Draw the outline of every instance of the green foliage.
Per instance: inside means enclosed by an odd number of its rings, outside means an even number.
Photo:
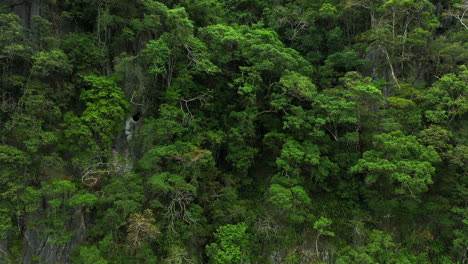
[[[367,263],[365,264],[382,263],[430,263],[424,253],[418,256],[404,250],[398,249],[391,236],[379,230],[373,230],[369,235],[367,243],[365,246],[358,247],[357,249],[347,248],[340,252],[340,257],[338,258],[336,263]]]
[[[35,76],[46,78],[52,75],[60,74],[65,76],[71,72],[72,67],[68,60],[67,56],[60,49],[54,49],[48,52],[42,51],[32,57],[34,64],[32,68],[32,72]]]
[[[96,201],[96,207],[99,208],[100,215],[99,219],[102,220],[97,223],[93,233],[97,235],[102,235],[107,234],[104,232],[110,232],[124,226],[127,218],[130,214],[139,212],[143,207],[142,203],[144,199],[144,192],[142,179],[137,175],[133,173],[129,173],[113,178],[103,189],[104,195]]]
[[[328,157],[322,155],[318,146],[307,140],[301,143],[291,139],[287,139],[283,145],[280,156],[276,161],[277,166],[281,169],[286,176],[292,176],[292,177],[301,175],[304,176],[309,174],[311,178],[313,178],[317,181],[323,181],[332,172],[336,169],[336,164],[330,161]]]
[[[82,71],[86,71],[93,70],[97,66],[104,60],[105,56],[105,50],[95,45],[93,37],[88,34],[80,33],[70,33],[63,39],[62,44],[62,49],[67,55],[70,61],[71,65],[74,65],[75,70]]]
[[[170,50],[167,44],[163,40],[159,39],[160,40],[152,40],[147,44],[146,49],[141,53],[150,65],[149,72],[155,74],[160,74],[168,72],[165,66],[169,58],[170,54]]]
[[[463,116],[468,110],[468,70],[466,66],[460,66],[460,74],[447,74],[442,77],[430,88],[425,97],[425,101],[432,106],[432,109],[425,112],[426,118],[430,121],[436,123],[442,123],[453,120],[455,118]]]
[[[320,234],[328,236],[335,236],[335,233],[330,231],[328,231],[326,230],[328,226],[330,226],[332,223],[333,222],[329,219],[325,217],[320,217],[320,219],[319,219],[314,223],[313,228],[317,230]]]
[[[284,216],[286,220],[292,223],[302,224],[306,221],[310,221],[313,216],[309,212],[312,202],[309,196],[302,186],[297,185],[290,187],[285,187],[279,184],[272,184],[267,192],[267,201],[271,203],[273,210],[277,212],[275,214]]]
[[[144,242],[154,240],[157,236],[159,234],[159,230],[157,228],[154,224],[156,221],[151,210],[147,209],[141,214],[137,213],[131,214],[128,221],[129,223],[127,233],[127,240],[130,247],[135,248],[140,248]]]
[[[67,205],[71,207],[91,207],[95,204],[98,199],[95,195],[88,193],[82,193],[84,194],[76,193],[78,194],[74,194],[67,202]]]
[[[105,264],[109,263],[108,261],[103,258],[102,259],[101,253],[97,247],[96,246],[84,247],[84,246],[79,248],[79,257],[75,258],[74,263],[86,264]]]
[[[25,45],[24,30],[20,23],[20,18],[16,15],[12,13],[4,14],[6,13],[0,13],[0,30],[2,33],[0,37],[0,55],[2,60],[6,58],[11,59],[17,56],[20,57],[28,57],[28,52],[29,50],[27,45]]]
[[[102,263],[466,263],[466,212],[468,148],[467,105],[468,61],[465,8],[462,1],[394,0],[382,1],[360,0],[275,1],[257,0],[137,0],[52,0],[0,6],[0,174],[0,261],[15,263],[37,261],[46,255],[51,262]],[[40,240],[42,247],[31,249]]]
[[[311,101],[316,94],[316,88],[309,78],[300,74],[296,72],[290,72],[290,74],[282,76],[280,80],[280,84],[282,85],[284,91],[288,92],[292,96],[302,100],[306,100]]]
[[[43,17],[39,16],[32,16],[31,27],[32,38],[33,44],[32,46],[39,50],[47,50],[51,49],[56,48],[60,45],[59,41],[54,34],[54,30],[52,22],[51,22]]]
[[[71,112],[66,113],[64,117],[65,137],[73,151],[79,150],[83,153],[88,154],[101,148],[108,148],[114,136],[118,131],[124,119],[128,103],[121,88],[111,79],[107,77],[94,75],[89,75],[84,77],[85,85],[81,93],[80,98],[86,106],[82,113],[78,116]]]
[[[110,136],[116,133],[125,117],[126,108],[129,106],[120,87],[118,87],[114,81],[105,77],[93,75],[83,77],[89,88],[85,88],[80,95],[80,99],[84,101],[86,105],[86,108],[81,115],[81,119],[90,129],[97,138],[97,141],[103,146],[109,146],[111,140]]]
[[[367,151],[355,166],[350,169],[352,173],[364,173],[366,184],[370,185],[383,186],[387,192],[407,195],[414,198],[428,190],[428,185],[433,184],[432,176],[435,172],[435,163],[441,160],[433,147],[425,147],[420,144],[414,136],[405,136],[401,131],[397,131],[387,134],[376,135],[373,142],[375,150]]]
[[[255,134],[255,125],[254,121],[257,114],[257,108],[249,108],[245,111],[237,112],[231,112],[230,117],[236,125],[231,128],[228,135],[228,146],[230,153],[226,157],[227,160],[232,162],[233,167],[243,173],[244,173],[252,166],[255,155],[257,151],[250,143]]]
[[[207,245],[207,254],[210,259],[210,263],[222,264],[235,263],[250,263],[250,249],[249,251],[250,236],[247,232],[247,225],[244,223],[239,223],[241,224],[231,225],[231,224],[219,227],[214,235],[215,239],[216,239],[214,243]]]
[[[178,192],[182,192],[186,191],[191,192],[195,192],[196,190],[193,186],[187,183],[184,178],[178,175],[170,174],[165,172],[153,176],[148,180],[155,192],[165,194],[165,193],[177,191]]]

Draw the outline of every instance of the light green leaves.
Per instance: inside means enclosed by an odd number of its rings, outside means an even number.
[[[24,40],[25,40],[24,35],[23,28],[20,23],[20,19],[17,15],[12,13],[6,14],[0,13],[0,60],[7,58],[12,58],[16,56],[21,57],[27,57],[29,51],[29,46],[25,45]]]
[[[461,66],[459,74],[447,74],[434,83],[424,98],[426,102],[430,107],[430,110],[426,110],[425,114],[427,119],[434,123],[444,123],[452,120],[458,117],[460,117],[468,111],[468,68],[465,66]]]
[[[119,129],[125,117],[126,108],[128,107],[128,103],[121,88],[111,79],[107,77],[94,75],[89,75],[84,77],[87,86],[81,93],[80,99],[85,102],[86,107],[79,117],[70,112],[66,114],[65,122],[66,127],[65,134],[72,142],[77,142],[80,146],[84,142],[90,142],[87,146],[95,146],[96,144],[105,149],[110,146],[111,141]],[[96,143],[93,143],[94,139]]]
[[[61,50],[57,49],[54,49],[50,51],[42,51],[36,54],[32,57],[34,64],[31,71],[35,75],[39,77],[47,77],[54,74],[59,74],[66,75],[71,73],[72,67],[65,53]]]
[[[280,156],[276,161],[276,165],[281,169],[286,176],[291,176],[293,177],[310,175],[310,178],[313,178],[317,181],[323,181],[328,176],[330,172],[336,170],[336,165],[329,160],[328,157],[322,154],[318,146],[307,140],[302,142],[299,142],[290,138],[283,144]]]
[[[297,98],[301,100],[305,100],[312,101],[317,92],[315,86],[309,78],[300,74],[296,72],[288,72],[287,74],[282,76],[279,83],[281,84],[284,91],[288,93],[293,97]]]
[[[76,193],[67,201],[67,205],[71,207],[91,207],[96,203],[98,199],[94,194],[88,193]]]
[[[142,52],[143,58],[148,61],[149,65],[149,72],[155,74],[162,74],[167,72],[166,65],[168,61],[171,52],[169,47],[164,40],[160,38],[160,39],[156,40],[152,40],[147,44],[145,49]]]
[[[415,136],[406,136],[400,131],[378,135],[374,137],[374,150],[366,151],[356,165],[349,170],[354,173],[364,173],[366,182],[369,185],[385,186],[387,190],[393,185],[395,193],[410,196],[414,198],[423,192],[427,191],[429,185],[433,183],[432,176],[435,172],[434,164],[440,161],[440,157],[432,147],[425,147],[418,142]]]
[[[12,146],[2,144],[1,146],[0,144],[0,164],[9,164],[7,163],[19,165],[20,164],[26,164],[30,162],[30,158],[27,154],[20,150]]]
[[[150,177],[149,182],[151,186],[153,191],[159,195],[163,194],[167,194],[173,192],[188,192],[195,193],[197,189],[192,185],[186,182],[186,181],[182,176],[165,172],[163,172]]]
[[[83,264],[108,264],[108,261],[103,258],[102,258],[100,250],[95,246],[91,246],[87,247],[83,246],[79,248],[79,257],[74,258],[74,263]]]
[[[332,224],[332,220],[323,216],[314,223],[313,228],[319,232],[320,234],[330,236],[335,236],[335,233],[327,230],[330,225]]]
[[[409,264],[416,263],[427,264],[433,262],[429,262],[426,254],[422,254],[416,255],[405,249],[400,249],[398,244],[395,243],[390,235],[380,230],[372,230],[368,236],[366,245],[358,247],[355,249],[348,247],[341,251],[336,261],[337,264],[376,264],[380,263],[399,264]]]
[[[217,264],[227,264],[246,263],[250,263],[250,251],[249,246],[250,240],[250,236],[247,232],[247,226],[244,222],[234,225],[229,224],[224,226],[219,227],[214,235],[216,239],[214,243],[209,244],[206,248],[208,257],[210,258],[210,263]]]
[[[289,180],[285,178],[281,178],[276,180],[269,188],[266,194],[267,201],[271,204],[271,210],[279,219],[283,219],[290,223],[297,224],[301,224],[312,219],[313,215],[311,213],[312,200],[306,190],[294,180]]]

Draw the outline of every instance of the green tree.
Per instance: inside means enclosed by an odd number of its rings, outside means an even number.
[[[458,69],[461,71],[457,74],[447,74],[443,76],[436,82],[432,86],[425,95],[425,100],[431,110],[426,110],[425,115],[428,120],[434,123],[443,123],[454,120],[456,118],[462,117],[468,110],[468,69],[466,66],[462,66]]]
[[[79,248],[79,257],[76,257],[74,261],[75,263],[86,264],[108,264],[109,262],[102,257],[100,251],[96,246],[92,246],[88,247],[83,246]]]
[[[332,223],[333,222],[329,219],[325,217],[321,217],[314,223],[313,227],[318,233],[315,241],[316,253],[318,257],[319,255],[318,243],[320,236],[324,235],[334,237],[335,235],[335,233],[331,231],[327,230],[328,228]]]
[[[390,235],[380,230],[372,230],[368,236],[366,245],[353,249],[348,247],[341,251],[336,262],[337,264],[352,263],[363,263],[367,264],[386,263],[395,263],[393,264],[402,263],[430,263],[426,255],[424,254],[417,256],[401,248],[395,243]]]
[[[79,98],[84,102],[86,106],[82,113],[78,116],[71,112],[65,114],[65,136],[72,148],[79,146],[86,146],[86,148],[81,150],[86,153],[97,148],[104,149],[108,149],[113,138],[119,130],[124,119],[128,107],[128,103],[122,90],[113,80],[107,77],[94,75],[89,75],[84,77],[84,86]]]
[[[311,199],[304,188],[299,185],[291,186],[291,187],[285,184],[286,186],[280,184],[274,183],[269,188],[266,194],[267,196],[267,201],[272,204],[271,211],[281,219],[284,219],[288,222],[296,224],[302,224],[307,221],[310,221],[313,216],[310,212],[310,210],[312,203]]]
[[[244,222],[239,224],[231,225],[231,224],[219,227],[214,235],[216,241],[206,246],[206,248],[208,257],[210,258],[210,263],[222,264],[245,263],[250,263],[250,251],[249,247],[250,241],[250,236],[247,230],[247,226]]]
[[[50,51],[42,51],[36,54],[32,57],[34,64],[31,70],[33,74],[39,77],[46,78],[50,77],[50,75],[57,75],[57,74],[66,76],[71,73],[72,67],[65,53],[61,50],[57,49],[54,49]]]
[[[143,214],[137,213],[131,214],[129,218],[129,223],[127,231],[127,240],[130,247],[134,248],[138,248],[142,246],[142,244],[148,241],[154,240],[159,233],[159,231],[155,225],[154,226],[155,220],[153,214],[150,209],[146,209]]]
[[[375,149],[367,151],[363,154],[363,158],[359,160],[357,164],[350,169],[352,173],[364,173],[366,184],[375,186],[383,191],[382,194],[387,198],[394,194],[398,194],[416,198],[422,193],[427,191],[429,185],[433,183],[432,177],[435,172],[435,164],[441,160],[439,156],[432,146],[426,147],[420,144],[414,136],[406,136],[400,131],[396,131],[388,134],[375,135],[373,143]]]

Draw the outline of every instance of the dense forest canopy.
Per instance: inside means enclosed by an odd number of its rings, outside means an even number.
[[[0,10],[0,263],[66,263],[89,264],[149,263],[278,263],[396,264],[433,263],[468,263],[468,2],[460,0],[30,0],[2,0]]]

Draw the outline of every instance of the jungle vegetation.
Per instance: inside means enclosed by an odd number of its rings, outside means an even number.
[[[464,0],[70,0],[1,1],[0,7],[0,263],[75,263],[79,264],[186,263],[236,264],[241,263],[433,264],[468,264],[468,6]]]

